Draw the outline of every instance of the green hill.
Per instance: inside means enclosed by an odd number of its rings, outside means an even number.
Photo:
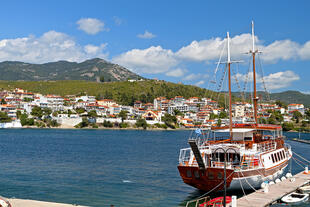
[[[41,64],[33,64],[21,62],[13,61],[6,61],[0,63],[0,74],[1,72],[0,80],[22,80],[29,81],[52,80],[78,80],[95,81],[99,82],[100,78],[104,77],[104,82],[119,81],[123,81],[129,79],[143,79],[142,77],[134,73],[123,67],[116,64],[111,63],[99,58],[95,58],[80,63],[64,61],[53,62]]]
[[[274,101],[279,100],[287,104],[296,103],[304,104],[305,107],[310,107],[310,96],[309,94],[305,94],[298,91],[294,91],[291,90],[287,91],[277,93],[273,93],[267,94],[266,92],[258,91],[257,93],[260,98],[264,101],[270,101],[268,100]],[[241,97],[241,94],[236,92],[232,93],[237,97]],[[249,101],[249,98],[250,100],[249,93],[246,93],[246,97]]]
[[[46,94],[71,95],[85,94],[97,96],[97,98],[111,98],[121,104],[128,105],[133,105],[134,101],[139,100],[145,103],[149,102],[153,102],[153,99],[160,96],[164,96],[168,98],[172,98],[176,96],[182,96],[186,98],[195,96],[200,97],[210,97],[212,96],[217,97],[214,92],[205,89],[190,85],[177,84],[169,82],[150,80],[143,80],[145,81],[127,82],[129,81],[100,83],[85,81],[0,81],[0,88],[11,90],[17,88],[22,88],[32,92]],[[222,103],[225,101],[220,98],[220,102]]]

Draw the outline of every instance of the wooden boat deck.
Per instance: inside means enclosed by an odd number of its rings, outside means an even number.
[[[240,207],[261,207],[268,206],[272,203],[280,199],[285,195],[289,193],[294,192],[297,188],[302,186],[310,181],[310,174],[305,174],[302,172],[293,176],[294,179],[295,177],[295,181],[291,182],[289,178],[279,183],[269,186],[269,192],[264,194],[263,189],[261,189],[246,196],[242,197],[237,200],[237,206]]]

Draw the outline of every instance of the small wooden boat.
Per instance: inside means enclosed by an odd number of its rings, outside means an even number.
[[[199,207],[222,207],[223,205],[224,197],[218,197],[213,199],[212,199],[199,205]],[[226,196],[226,204],[227,204],[231,203],[232,199],[230,196]]]
[[[281,201],[289,204],[295,204],[293,205],[303,203],[307,201],[308,201],[309,197],[309,194],[305,194],[293,192],[294,193],[291,193],[283,197],[282,197]]]
[[[297,189],[302,193],[307,194],[309,194],[310,192],[310,185],[305,185],[307,186],[303,186]]]

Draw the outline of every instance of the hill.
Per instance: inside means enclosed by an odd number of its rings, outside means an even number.
[[[267,94],[266,92],[258,91],[257,93],[259,97],[265,101],[268,101],[269,99],[272,101],[280,100],[280,101],[285,103],[288,104],[295,103],[299,103],[304,104],[305,107],[310,107],[310,96],[309,94],[305,94],[298,91],[288,90],[290,91],[286,91],[277,93],[273,93]],[[242,95],[239,93],[235,92],[234,95],[239,97]],[[247,93],[246,96],[247,99],[249,99],[249,93]]]
[[[186,98],[195,96],[200,97],[218,97],[218,95],[211,91],[205,89],[190,85],[177,84],[169,82],[150,80],[143,80],[145,81],[127,82],[129,81],[99,83],[87,81],[0,81],[0,89],[4,89],[11,90],[17,88],[22,88],[32,92],[44,94],[55,94],[64,96],[67,95],[76,95],[85,94],[97,96],[98,99],[106,98],[113,99],[119,103],[126,105],[133,105],[134,101],[139,100],[145,103],[154,101],[152,100],[157,97],[164,96],[168,98],[172,98],[176,96],[182,96]],[[223,97],[219,102],[224,103]]]
[[[52,80],[78,80],[95,81],[99,82],[100,78],[104,77],[104,82],[119,81],[123,81],[129,79],[143,79],[142,77],[134,73],[123,67],[116,64],[111,63],[99,58],[95,58],[80,63],[74,62],[63,61],[53,62],[41,64],[33,64],[21,62],[13,61],[6,61],[0,63],[0,74],[1,72],[0,80],[22,80],[29,81]]]

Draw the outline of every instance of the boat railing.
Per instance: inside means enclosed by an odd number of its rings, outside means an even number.
[[[210,197],[208,196],[204,197],[198,199],[192,200],[187,202],[186,207],[199,207],[200,205],[207,206],[207,203],[210,199]]]
[[[277,149],[276,148],[276,142],[274,141],[264,141],[266,142],[259,143],[258,146],[258,151],[263,152],[267,152],[273,150]]]
[[[190,159],[191,148],[185,148],[180,150],[179,160],[179,164],[183,165],[184,166],[188,166]]]

